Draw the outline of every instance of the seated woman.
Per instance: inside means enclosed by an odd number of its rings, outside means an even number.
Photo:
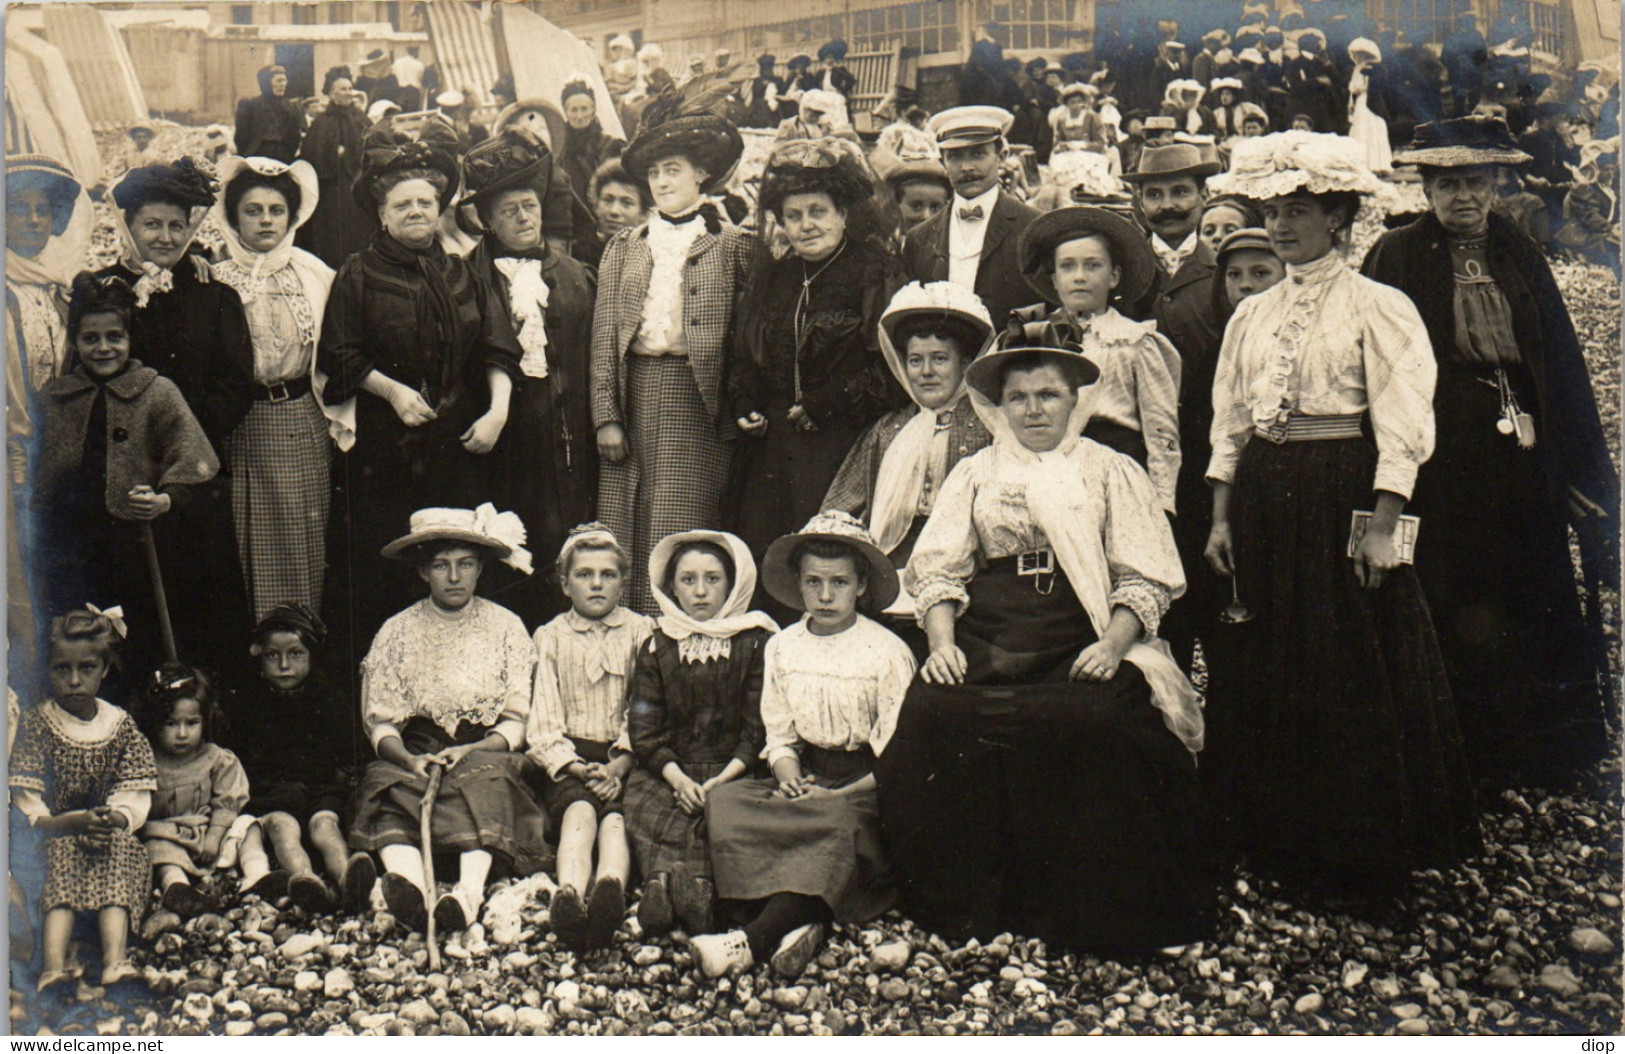
[[[1151,322],[1135,322],[1118,313],[1112,302],[1134,304],[1150,289],[1159,267],[1144,235],[1134,225],[1102,208],[1073,206],[1046,213],[1022,231],[1017,252],[1029,285],[1048,303],[1062,304],[1048,319],[1071,329],[1083,352],[1101,369],[1100,381],[1092,388],[1086,436],[1129,456],[1147,470],[1164,510],[1174,513],[1181,455],[1177,414],[1181,361],[1176,350]],[[1024,322],[1043,317],[1044,304],[1020,309]]]
[[[530,555],[523,547],[524,529],[517,516],[485,504],[476,509],[427,508],[412,514],[409,533],[384,547],[384,557],[412,562],[431,595],[385,621],[362,664],[362,721],[379,759],[368,766],[355,797],[355,819],[349,836],[351,848],[378,853],[383,866],[382,893],[394,917],[413,930],[424,923],[430,891],[423,887],[422,848],[460,854],[457,885],[434,905],[436,923],[443,931],[463,930],[477,918],[492,865],[498,860],[514,875],[529,875],[553,863],[545,837],[545,815],[527,787],[536,767],[521,752],[530,705],[535,649],[518,616],[474,594],[487,560],[493,557],[523,573],[530,572]],[[420,809],[434,765],[446,769],[431,815],[432,847],[421,847]]]
[[[895,734],[875,766],[888,851],[910,917],[948,939],[987,938],[1007,930],[1072,947],[1158,947],[1198,940],[1211,928],[1215,891],[1204,872],[1195,754],[1202,746],[1203,722],[1194,691],[1155,634],[1159,621],[1185,582],[1167,521],[1142,469],[1082,436],[1098,367],[1049,324],[1031,322],[969,368],[970,399],[995,437],[993,446],[961,462],[948,479],[905,572],[931,644],[931,654],[903,704]]]
[[[969,289],[946,281],[927,284],[909,283],[894,296],[880,320],[880,346],[888,367],[909,393],[915,405],[888,413],[868,429],[850,450],[822,500],[823,510],[838,510],[863,519],[879,549],[890,555],[894,568],[905,566],[945,479],[959,461],[991,444],[991,436],[966,399],[965,368],[993,342],[994,328],[985,307]],[[915,610],[911,596],[904,592],[884,609],[885,621],[924,656],[924,640],[914,623]]]
[[[874,611],[894,600],[900,588],[891,562],[852,516],[829,510],[771,545],[764,566],[765,587],[786,606],[806,612],[801,621],[769,640],[766,650],[761,711],[767,738],[763,755],[773,770],[773,779],[741,780],[718,789],[708,803],[710,849],[719,897],[744,907],[752,921],[726,933],[695,937],[691,943],[703,973],[710,977],[769,961],[779,977],[797,978],[823,944],[825,922],[864,923],[893,906],[897,895],[883,856],[873,766],[895,729],[897,711],[914,676],[915,662],[904,642],[858,611],[860,603]]]

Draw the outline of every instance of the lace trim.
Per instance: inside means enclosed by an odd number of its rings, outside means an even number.
[[[716,638],[698,634],[692,634],[678,642],[679,656],[682,662],[690,664],[702,664],[712,661],[727,661],[731,656],[731,638]]]
[[[23,337],[28,383],[31,391],[38,391],[60,374],[67,338],[65,323],[55,304],[54,292],[50,287],[34,284],[12,284],[11,289],[18,303]]]
[[[1109,598],[1110,607],[1126,607],[1138,617],[1142,625],[1141,642],[1149,642],[1157,637],[1161,617],[1165,614],[1171,602],[1171,593],[1163,586],[1139,575],[1127,574],[1118,579]]]
[[[1321,287],[1346,267],[1335,251],[1310,264],[1300,267],[1289,266],[1287,280],[1295,291],[1275,332],[1277,343],[1272,359],[1254,381],[1253,420],[1257,427],[1267,429],[1276,422],[1281,413],[1297,408],[1294,386],[1300,354],[1321,308]]]
[[[256,361],[256,376],[265,384],[302,376],[309,368],[308,358],[291,370],[280,370],[288,357],[287,349],[296,348],[303,353],[313,352],[318,335],[317,319],[297,274],[290,266],[268,274],[255,274],[234,259],[213,266],[216,277],[239,293],[249,325]],[[290,315],[292,322],[292,332],[285,323]],[[287,376],[272,376],[280,371]]]
[[[935,605],[949,600],[957,605],[955,618],[961,617],[969,605],[968,593],[963,583],[944,577],[939,577],[919,582],[915,600],[918,624],[924,628],[926,615]]]

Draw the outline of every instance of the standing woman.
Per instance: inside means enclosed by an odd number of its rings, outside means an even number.
[[[297,244],[333,268],[339,267],[349,256],[365,247],[377,229],[376,216],[359,205],[350,191],[362,165],[362,139],[369,125],[362,109],[363,96],[355,90],[348,75],[332,77],[328,109],[312,121],[301,146],[300,156],[314,168],[319,188],[315,210],[309,222],[300,228]]]
[[[1206,768],[1223,824],[1256,867],[1338,899],[1391,897],[1413,869],[1450,866],[1478,847],[1472,790],[1437,640],[1415,571],[1401,562],[1396,528],[1422,463],[1433,453],[1435,365],[1425,326],[1408,297],[1353,273],[1339,250],[1364,195],[1381,191],[1356,142],[1332,135],[1288,131],[1239,145],[1232,173],[1210,179],[1211,189],[1260,199],[1272,247],[1286,266],[1287,280],[1240,303],[1226,330],[1213,390],[1213,525],[1206,555],[1220,575],[1235,576],[1238,595],[1256,616],[1221,639],[1231,677],[1216,685],[1207,705],[1211,733]],[[1373,512],[1351,560],[1346,554],[1355,511]]]
[[[1438,364],[1437,451],[1421,473],[1416,509],[1423,523],[1417,567],[1434,617],[1475,774],[1503,787],[1518,779],[1560,783],[1608,749],[1597,670],[1606,670],[1606,644],[1586,627],[1577,597],[1567,527],[1577,528],[1588,588],[1618,580],[1618,479],[1605,443],[1590,376],[1566,306],[1540,248],[1492,209],[1498,171],[1529,162],[1498,118],[1463,118],[1420,126],[1414,142],[1396,160],[1420,165],[1432,213],[1379,239],[1365,260],[1362,272],[1409,295],[1425,321]]]
[[[9,155],[6,160],[5,304],[6,308],[6,460],[7,466],[6,519],[8,683],[20,689],[38,682],[35,610],[29,590],[28,567],[32,557],[33,524],[17,510],[29,508],[28,449],[35,433],[32,414],[35,393],[65,372],[68,354],[67,293],[90,241],[93,211],[80,183],[62,163],[44,155]],[[25,698],[37,697],[37,691],[22,691]]]
[[[290,164],[298,155],[301,143],[302,117],[298,104],[287,97],[288,77],[284,66],[270,65],[257,72],[260,96],[240,100],[237,105],[235,120],[235,145],[238,156],[262,156]]]
[[[383,230],[340,268],[323,322],[317,365],[328,379],[322,398],[329,408],[354,400],[355,441],[336,476],[339,497],[334,516],[337,580],[328,584],[329,624],[346,643],[334,648],[336,659],[349,663],[388,616],[413,599],[378,553],[415,508],[430,506],[472,507],[490,498],[495,482],[491,454],[506,426],[513,383],[522,354],[505,304],[466,260],[447,254],[439,242],[440,216],[455,191],[459,175],[451,126],[438,121],[426,127],[423,140],[408,139],[386,128],[367,137],[362,171],[353,190],[359,204],[377,214]]]
[[[561,102],[567,127],[558,164],[566,176],[572,205],[573,237],[578,240],[589,238],[596,225],[591,188],[594,175],[602,165],[620,155],[626,143],[609,135],[602,129],[598,118],[595,91],[584,78],[576,77],[567,82],[562,90]]]
[[[469,258],[470,265],[508,307],[522,351],[509,424],[496,451],[499,498],[523,519],[532,545],[547,551],[562,546],[569,527],[590,519],[589,507],[595,497],[597,457],[589,431],[588,376],[595,283],[589,268],[550,247],[543,235],[554,159],[548,149],[512,127],[473,148],[464,160],[465,205],[472,205],[485,232]],[[555,591],[526,587],[523,595],[505,595],[502,601],[533,625],[557,613]]]
[[[317,174],[306,161],[288,165],[266,158],[228,157],[218,168],[223,193],[214,214],[229,257],[212,268],[216,279],[237,290],[245,309],[254,346],[255,401],[243,423],[229,436],[224,456],[236,468],[232,480],[233,522],[256,623],[280,604],[298,603],[319,611],[325,565],[325,538],[331,494],[329,426],[316,390],[325,379],[314,374],[316,342],[334,272],[314,255],[294,247],[295,233],[317,210]],[[337,422],[332,427],[343,442],[354,438]]]
[[[592,415],[600,457],[599,516],[628,550],[631,571],[625,604],[647,615],[658,612],[645,568],[655,542],[675,532],[715,526],[727,480],[734,426],[722,403],[725,355],[738,300],[746,284],[751,253],[749,235],[725,221],[704,196],[718,192],[743,150],[742,138],[729,120],[707,113],[683,114],[681,97],[671,92],[649,103],[639,133],[621,157],[629,176],[648,188],[656,207],[645,223],[621,231],[608,244],[601,263],[592,343]]]
[[[138,309],[130,324],[130,337],[141,361],[175,384],[216,452],[227,451],[229,438],[255,404],[254,349],[247,318],[237,291],[214,277],[204,257],[187,252],[208,210],[214,206],[219,185],[187,157],[170,164],[131,169],[112,190],[122,251],[119,261],[97,273],[99,277],[118,275],[133,285]],[[233,464],[223,460],[219,474],[190,492],[186,514],[160,523],[155,530],[161,565],[171,572],[165,581],[176,637],[188,651],[182,660],[218,662],[241,652],[240,643],[253,626],[231,513]]]
[[[738,451],[730,504],[737,502],[737,531],[759,561],[774,540],[792,532],[818,512],[822,496],[851,447],[871,423],[901,402],[901,392],[890,375],[878,343],[880,317],[887,303],[889,262],[884,227],[872,205],[873,186],[859,152],[842,141],[827,139],[786,141],[771,154],[763,179],[760,204],[784,231],[791,249],[781,260],[764,260],[739,325],[735,358],[728,376],[730,415],[747,437]],[[757,598],[775,618],[792,612],[763,593]]]

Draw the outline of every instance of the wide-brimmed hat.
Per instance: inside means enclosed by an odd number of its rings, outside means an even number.
[[[967,385],[996,406],[1001,401],[1004,373],[1011,360],[1018,356],[1035,356],[1047,364],[1055,365],[1068,375],[1074,388],[1096,383],[1100,374],[1099,365],[1083,353],[1076,332],[1067,324],[1046,319],[1031,321],[1013,313],[997,347],[981,356],[967,368],[965,380]]]
[[[1522,165],[1533,161],[1532,156],[1517,147],[1504,120],[1496,117],[1475,115],[1421,124],[1416,127],[1412,142],[1394,157],[1395,163],[1437,167],[1466,167],[1482,165]]]
[[[1136,302],[1150,287],[1159,269],[1159,265],[1146,237],[1135,225],[1108,210],[1091,206],[1067,206],[1042,214],[1023,229],[1018,238],[1017,258],[1028,285],[1048,302],[1058,304],[1060,299],[1053,280],[1053,261],[1055,248],[1069,241],[1092,235],[1103,237],[1108,244],[1113,264],[1120,269],[1120,280],[1114,296],[1126,302]]]
[[[1091,93],[1098,94],[1098,89],[1091,85],[1078,82],[1072,82],[1062,87],[1059,92],[1059,98],[1064,101],[1071,96],[1079,96],[1087,99]]]
[[[392,99],[378,99],[370,104],[367,110],[367,117],[371,122],[376,123],[392,112],[397,113],[403,112],[401,106]]]
[[[52,237],[59,237],[65,232],[72,218],[83,186],[67,167],[55,159],[41,154],[14,154],[5,158],[5,175],[10,193],[17,193],[17,187],[26,182],[43,189],[52,207]]]
[[[844,511],[827,510],[814,516],[801,531],[775,540],[768,548],[761,571],[763,584],[770,596],[794,610],[805,610],[799,588],[799,569],[790,565],[796,546],[805,541],[829,541],[848,547],[867,564],[867,597],[872,610],[884,610],[895,601],[901,589],[896,570],[889,557],[878,548],[867,530],[860,521]]]
[[[818,60],[833,59],[838,62],[844,60],[848,53],[848,44],[844,39],[836,38],[827,42],[818,49],[817,54]]]
[[[527,575],[532,572],[531,554],[525,549],[526,530],[518,515],[512,512],[498,512],[492,503],[483,503],[475,509],[445,508],[425,508],[410,514],[408,533],[385,546],[380,553],[385,559],[409,559],[416,547],[432,542],[456,542],[487,550],[507,565]]]
[[[1287,131],[1238,141],[1233,149],[1230,171],[1212,177],[1206,182],[1210,192],[1235,195],[1259,201],[1301,193],[1351,192],[1389,198],[1393,191],[1368,168],[1363,144],[1349,137],[1304,131]]]
[[[936,139],[939,150],[973,146],[997,141],[1009,132],[1014,119],[1009,111],[993,106],[976,105],[955,107],[938,112],[928,121],[927,129]]]
[[[844,210],[871,196],[874,186],[859,147],[847,140],[834,137],[789,140],[776,144],[765,165],[758,200],[760,209],[776,214],[784,199],[791,194],[818,191],[826,192],[839,208]]]
[[[812,56],[804,51],[798,51],[791,56],[786,62],[787,67],[792,69],[798,66],[810,66],[812,61]]]
[[[925,283],[914,281],[903,286],[891,299],[881,317],[880,326],[884,337],[901,356],[907,349],[896,346],[898,330],[906,320],[925,317],[941,319],[963,327],[975,337],[965,350],[967,362],[972,361],[990,346],[996,335],[994,323],[981,299],[964,286],[944,281]]]
[[[1232,77],[1221,77],[1215,79],[1210,83],[1209,92],[1216,95],[1221,90],[1228,89],[1238,92],[1244,91],[1245,87],[1240,79]]]
[[[1142,130],[1148,132],[1175,131],[1178,126],[1175,118],[1171,115],[1158,113],[1147,116],[1142,123]],[[1130,176],[1126,174],[1123,178],[1127,179]]]
[[[1222,167],[1215,161],[1204,161],[1197,145],[1176,142],[1165,146],[1147,146],[1141,151],[1137,172],[1124,174],[1121,178],[1128,183],[1143,183],[1151,180],[1184,176],[1191,176],[1199,179],[1218,173]]]
[[[952,183],[942,162],[938,158],[921,153],[906,155],[900,158],[898,163],[889,169],[883,177],[888,186],[895,188],[918,182],[930,182],[952,191]]]
[[[1270,241],[1267,231],[1261,228],[1250,227],[1236,230],[1222,239],[1215,254],[1215,266],[1222,279],[1225,260],[1233,253],[1246,250],[1254,250],[1267,252],[1273,255],[1275,251]]]
[[[499,112],[493,127],[494,132],[511,127],[522,127],[551,150],[556,146],[562,149],[566,133],[567,123],[559,107],[550,100],[540,97],[528,97],[511,103]]]
[[[648,169],[664,158],[680,156],[706,172],[708,178],[701,188],[702,193],[711,194],[724,186],[743,152],[743,140],[736,126],[726,118],[707,112],[685,113],[683,99],[675,92],[653,99],[645,109],[636,135],[622,152],[622,162],[630,178],[646,190]]]
[[[831,114],[842,111],[845,105],[843,97],[837,92],[818,89],[804,91],[799,101],[799,113],[803,118],[810,113]]]
[[[553,156],[547,148],[516,128],[510,127],[471,148],[463,160],[463,176],[466,192],[460,204],[477,204],[490,201],[505,191],[519,189],[535,189],[539,199],[545,199],[551,179]]]
[[[438,195],[442,210],[450,203],[457,190],[460,172],[456,157],[457,138],[455,130],[443,117],[435,116],[423,123],[416,137],[392,127],[378,126],[370,130],[362,139],[362,166],[352,188],[354,200],[365,212],[375,212],[380,203],[376,190],[377,180],[393,173],[417,169],[427,169],[445,176],[446,186]]]

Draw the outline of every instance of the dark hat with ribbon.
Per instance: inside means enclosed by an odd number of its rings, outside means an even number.
[[[818,49],[817,57],[820,62],[829,59],[833,59],[838,62],[842,61],[846,58],[848,51],[848,44],[844,39],[836,38],[827,42]]]
[[[545,198],[550,184],[553,159],[551,152],[543,145],[516,128],[508,128],[471,148],[463,160],[463,179],[466,193],[460,204],[485,204],[507,190],[534,189],[539,200]]]
[[[151,202],[171,204],[186,208],[208,208],[214,205],[219,187],[214,177],[197,166],[191,158],[184,157],[171,164],[150,165],[130,170],[112,190],[115,203],[122,210],[129,212]]]
[[[1145,235],[1131,222],[1105,209],[1088,206],[1069,206],[1044,213],[1023,229],[1018,239],[1017,257],[1028,285],[1050,303],[1061,303],[1053,278],[1055,249],[1066,242],[1093,235],[1106,239],[1114,266],[1120,269],[1120,279],[1113,296],[1125,302],[1136,302],[1151,286],[1160,267]]]
[[[353,198],[362,209],[372,213],[382,203],[376,188],[381,179],[397,173],[414,170],[429,170],[445,177],[446,185],[439,193],[440,206],[444,210],[456,192],[460,173],[456,158],[457,137],[454,127],[442,117],[434,116],[423,122],[416,138],[389,125],[380,125],[368,131],[362,142],[362,166],[353,186]]]
[[[1012,312],[997,348],[982,355],[967,367],[965,378],[966,384],[994,404],[1001,403],[1004,377],[1013,360],[1028,361],[1037,360],[1060,368],[1073,388],[1086,386],[1098,380],[1100,373],[1098,365],[1083,353],[1078,332],[1067,322],[1030,318],[1019,312]]]
[[[1533,160],[1530,155],[1517,147],[1505,121],[1498,117],[1475,115],[1421,124],[1415,130],[1412,142],[1394,157],[1395,163],[1434,167],[1466,167],[1484,165],[1523,165]]]
[[[647,190],[648,169],[664,158],[681,156],[708,174],[701,193],[711,194],[724,185],[743,152],[743,140],[736,126],[728,119],[709,112],[688,112],[685,99],[678,92],[667,92],[656,97],[645,108],[636,135],[622,152],[622,162],[629,176]]]
[[[827,137],[814,140],[791,140],[778,144],[769,156],[763,173],[759,198],[759,208],[776,214],[787,196],[799,193],[826,192],[839,208],[846,210],[871,195],[874,185],[862,159],[861,150],[848,140]]]

